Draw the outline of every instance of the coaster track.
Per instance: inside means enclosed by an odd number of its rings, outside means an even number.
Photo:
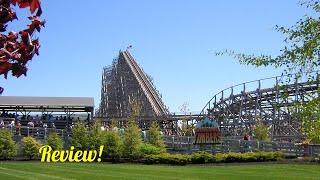
[[[221,132],[223,136],[240,136],[246,133],[251,133],[253,127],[259,120],[270,127],[270,134],[272,138],[290,137],[294,138],[301,137],[301,134],[299,130],[301,127],[301,123],[293,117],[293,105],[300,102],[307,102],[311,94],[318,97],[319,81],[303,82],[299,82],[297,79],[294,83],[284,85],[280,82],[284,77],[271,77],[273,78],[268,78],[244,83],[232,86],[219,92],[219,93],[213,96],[202,110],[199,117],[201,118],[206,117],[217,121],[220,125]],[[273,84],[273,88],[262,88],[262,85],[268,82]]]
[[[169,114],[169,112],[168,110],[161,99],[159,94],[156,90],[152,85],[150,81],[147,77],[146,75],[138,65],[130,53],[126,50],[127,51],[121,52],[125,58],[125,59],[134,75],[140,85],[142,89],[153,109],[157,117],[158,116],[164,116]]]
[[[120,119],[126,117],[130,114],[132,102],[140,102],[142,107],[140,116],[151,117],[149,118],[160,117],[166,117],[169,115],[169,111],[161,99],[161,97],[155,86],[152,83],[149,76],[140,68],[133,57],[128,50],[125,51],[120,51],[118,57],[114,59],[112,65],[107,67],[103,68],[102,78],[101,95],[101,100],[99,108],[96,113],[96,117],[100,117],[112,119],[112,118],[116,118]]]

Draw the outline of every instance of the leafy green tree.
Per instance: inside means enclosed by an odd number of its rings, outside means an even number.
[[[87,139],[88,150],[97,150],[101,147],[100,146],[104,144],[105,136],[104,138],[105,134],[101,129],[101,122],[99,121],[95,121],[92,126],[91,126],[87,132],[88,141]]]
[[[89,139],[87,129],[85,125],[82,121],[77,121],[75,127],[73,127],[71,131],[72,133],[70,140],[70,145],[75,147],[75,150],[88,150],[88,146]]]
[[[298,112],[295,114],[298,118],[298,119],[302,120],[302,132],[314,143],[320,143],[320,98],[315,98],[310,101],[306,103],[307,102],[302,102],[297,105]]]
[[[58,133],[54,132],[50,133],[46,142],[46,144],[50,146],[51,148],[52,146],[52,150],[62,150],[63,148],[63,141],[61,137]]]
[[[3,159],[8,159],[8,158],[16,155],[17,153],[17,148],[16,144],[13,139],[12,140],[13,134],[9,131],[11,130],[7,129],[0,128],[0,159],[5,158]]]
[[[188,102],[184,102],[182,106],[181,105],[180,109],[184,114],[184,116],[181,122],[182,122],[181,128],[181,132],[183,136],[190,136],[192,135],[193,125],[191,128],[190,125],[188,123],[189,121],[188,114],[190,110],[189,110],[188,106],[189,106]]]
[[[123,143],[120,135],[119,132],[116,132],[111,130],[111,131],[106,132],[104,148],[104,152],[106,156],[107,157],[112,159],[112,161],[118,160],[122,155],[123,149]]]
[[[277,68],[284,68],[284,74],[298,73],[299,76],[306,75],[311,75],[311,72],[319,69],[320,65],[320,61],[319,57],[320,53],[320,20],[319,15],[320,9],[318,0],[310,0],[306,2],[300,4],[305,5],[309,8],[316,12],[316,16],[310,16],[306,15],[297,22],[293,27],[287,28],[277,25],[275,28],[275,30],[285,35],[284,43],[286,44],[284,48],[280,50],[280,54],[274,57],[270,55],[249,55],[241,53],[236,53],[235,51],[227,50],[223,52],[216,52],[215,55],[220,55],[227,54],[239,60],[241,64],[258,66],[273,66]]]
[[[141,149],[139,150],[140,152],[141,157],[144,157],[148,155],[157,155],[162,153],[166,153],[165,152],[163,148],[159,148],[151,144],[146,143],[142,143],[139,148]]]
[[[22,148],[21,148],[23,156],[27,157],[31,160],[32,158],[37,157],[40,155],[39,150],[41,146],[41,143],[36,140],[36,139],[31,136],[27,136],[29,137],[24,137],[22,140]]]
[[[140,116],[141,109],[141,105],[138,103],[136,102],[131,105],[132,107],[131,113],[129,117],[128,118],[128,125],[126,129],[125,128],[124,139],[124,156],[130,158],[131,158],[131,160],[138,158],[139,158],[140,154],[139,148],[142,143],[142,140],[141,133],[138,127],[137,122]]]
[[[260,141],[270,141],[269,133],[269,129],[267,125],[264,125],[261,121],[260,119],[255,125],[253,129],[253,133],[255,138],[256,139]]]
[[[149,126],[148,134],[149,138],[148,136],[148,143],[152,144],[153,145],[158,148],[165,150],[165,147],[164,142],[161,136],[160,129],[156,121],[152,121],[150,128]]]

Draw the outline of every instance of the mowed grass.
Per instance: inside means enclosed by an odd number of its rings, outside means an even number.
[[[0,165],[0,179],[6,180],[7,179],[33,179],[31,180],[40,179],[112,179],[184,179],[259,179],[320,179],[320,165],[302,165],[280,164],[238,165],[216,166],[204,166],[198,165],[180,166],[158,165],[123,164],[91,163],[52,163],[30,162],[2,162]]]

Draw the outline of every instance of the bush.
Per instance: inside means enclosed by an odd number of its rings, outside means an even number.
[[[148,135],[149,135],[148,139],[148,143],[149,143],[156,147],[161,149],[166,150],[165,147],[164,142],[161,136],[160,129],[156,121],[152,121],[151,125],[148,131]]]
[[[217,153],[219,154],[215,154],[215,162],[219,163],[226,162],[228,162],[226,160],[229,154],[227,154]]]
[[[117,160],[122,156],[122,152],[123,144],[119,133],[114,131],[109,131],[107,132],[106,132],[104,144],[104,156],[105,156],[112,159],[112,161]]]
[[[211,154],[206,152],[199,152],[191,155],[173,154],[169,154],[149,155],[146,156],[146,163],[151,164],[155,164],[159,163],[163,164],[184,165],[191,163],[195,164],[212,163],[225,163],[242,162],[246,162],[269,161],[274,161],[282,159],[285,155],[281,152],[259,152],[237,153],[233,153],[221,154],[221,153],[214,155]]]
[[[30,136],[28,137],[24,137],[22,140],[22,148],[21,148],[23,156],[27,157],[31,160],[32,158],[37,157],[40,155],[39,150],[41,146],[41,144],[34,138]]]
[[[254,137],[259,141],[270,141],[271,139],[268,134],[269,130],[269,127],[265,125],[260,121],[262,120],[258,120],[258,122],[256,124],[253,129]]]
[[[73,127],[71,131],[72,135],[70,139],[70,145],[75,147],[75,151],[78,150],[88,150],[88,146],[89,141],[87,129],[82,121],[77,121],[75,127]]]
[[[7,129],[0,128],[0,159],[5,158],[3,159],[8,159],[8,158],[16,155],[17,153],[17,148],[16,143],[12,140],[13,134]]]
[[[207,152],[203,151],[200,152],[196,153],[195,153],[191,155],[191,162],[194,164],[212,163],[215,162],[215,156]]]
[[[162,153],[164,154],[154,155],[148,155],[145,157],[148,164],[155,164],[157,163],[164,164],[183,165],[190,163],[190,156],[188,155],[178,154],[174,154]]]
[[[140,132],[137,124],[133,119],[129,119],[128,127],[126,129],[124,135],[124,156],[131,159],[131,160],[136,159],[138,159],[140,156],[139,148],[142,143],[141,133]]]
[[[47,140],[46,143],[48,145],[52,148],[53,152],[55,150],[62,150],[63,148],[63,142],[60,136],[60,135],[55,132],[54,132],[49,135]]]
[[[140,155],[141,157],[145,157],[147,155],[157,155],[163,153],[165,153],[165,150],[162,148],[157,147],[151,144],[145,143],[141,144],[139,147]]]

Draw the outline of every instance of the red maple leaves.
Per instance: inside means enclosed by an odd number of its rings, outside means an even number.
[[[28,61],[32,60],[34,54],[39,55],[39,49],[40,47],[38,38],[32,40],[32,37],[35,31],[40,32],[41,28],[45,26],[45,20],[38,20],[42,12],[40,0],[0,0],[0,32],[6,32],[7,23],[17,19],[16,12],[13,11],[13,6],[19,6],[19,8],[23,8],[30,7],[30,12],[33,14],[37,9],[36,15],[29,17],[31,22],[26,29],[19,31],[19,33],[11,31],[6,35],[4,34],[0,34],[0,76],[2,73],[6,79],[9,71],[11,71],[13,76],[20,77],[22,74],[26,76],[27,69],[26,65]]]
[[[37,16],[40,16],[42,12],[41,5],[41,1],[39,0],[11,0],[11,4],[15,6],[16,6],[17,3],[21,9],[22,8],[30,7],[30,12],[33,14],[34,13],[36,9],[38,9]]]

